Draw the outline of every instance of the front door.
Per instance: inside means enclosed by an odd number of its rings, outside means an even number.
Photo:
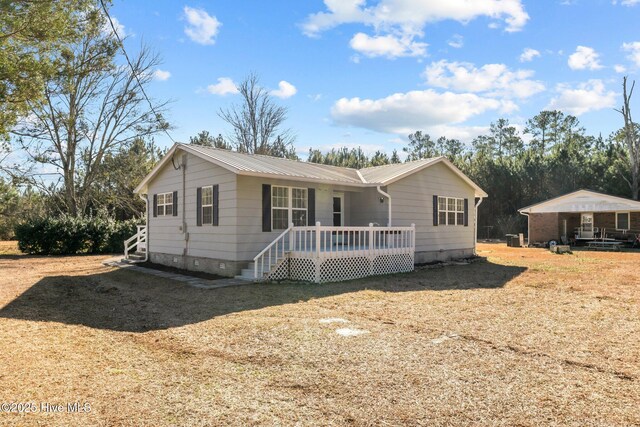
[[[581,213],[581,220],[580,237],[590,239],[594,237],[593,217],[593,213]]]
[[[344,195],[339,194],[333,196],[333,226],[344,226]]]

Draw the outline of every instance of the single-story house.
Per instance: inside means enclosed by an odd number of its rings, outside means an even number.
[[[353,169],[178,143],[173,146],[164,157],[136,188],[135,192],[147,201],[147,225],[125,244],[125,253],[135,248],[144,252],[151,262],[230,276],[240,275],[252,279],[291,279],[323,282],[401,271],[412,271],[415,263],[470,256],[475,252],[477,206],[487,194],[444,157],[434,158],[370,168]]]
[[[581,240],[592,240],[596,238],[609,238],[626,241],[634,241],[637,233],[640,233],[640,202],[633,200],[587,190],[580,190],[519,209],[520,213],[528,217],[528,240],[530,244],[538,242]]]

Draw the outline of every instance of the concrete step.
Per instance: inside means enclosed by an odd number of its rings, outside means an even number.
[[[246,268],[241,270],[241,276],[249,277],[253,278],[254,276],[254,268]],[[263,271],[260,269],[258,269],[258,277],[262,277],[263,275]],[[265,271],[268,272],[268,270]]]
[[[235,279],[241,280],[245,281],[250,282],[256,281],[253,276],[250,277],[242,275],[239,275],[235,276]]]
[[[145,260],[145,256],[144,254],[140,254],[134,253],[136,254],[129,254],[128,256],[128,260],[131,261],[143,261]]]

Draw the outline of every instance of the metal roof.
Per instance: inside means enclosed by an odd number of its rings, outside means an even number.
[[[436,162],[440,158],[429,158],[403,163],[391,164],[374,167],[364,168],[359,170],[364,182],[371,183],[385,183],[404,176],[413,172],[417,169],[423,168]]]
[[[185,151],[240,175],[290,179],[304,181],[362,187],[370,187],[390,184],[410,174],[437,163],[443,162],[471,186],[475,189],[477,196],[485,197],[486,193],[444,157],[425,159],[410,162],[360,169],[333,166],[293,160],[264,155],[248,154],[235,152],[227,150],[195,145],[176,143],[165,156],[143,180],[133,192],[140,193],[157,172],[170,160],[178,149]]]
[[[191,145],[180,144],[181,148],[199,153],[219,165],[239,174],[250,175],[256,174],[263,175],[273,175],[277,177],[295,178],[306,180],[310,179],[314,180],[348,184],[363,184],[355,169],[299,161],[265,155],[247,154],[220,149]]]
[[[580,190],[519,209],[520,213],[545,213],[568,212],[603,212],[626,211],[640,211],[640,202],[633,200],[609,195],[588,190]]]

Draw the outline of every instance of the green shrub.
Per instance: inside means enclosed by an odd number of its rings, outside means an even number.
[[[84,253],[96,254],[103,253],[121,253],[123,249],[123,242],[136,233],[136,226],[140,221],[135,219],[124,221],[117,221],[104,214],[93,216],[76,217],[67,215],[29,219],[17,225],[15,229],[15,234],[21,251],[31,254],[64,255]]]

